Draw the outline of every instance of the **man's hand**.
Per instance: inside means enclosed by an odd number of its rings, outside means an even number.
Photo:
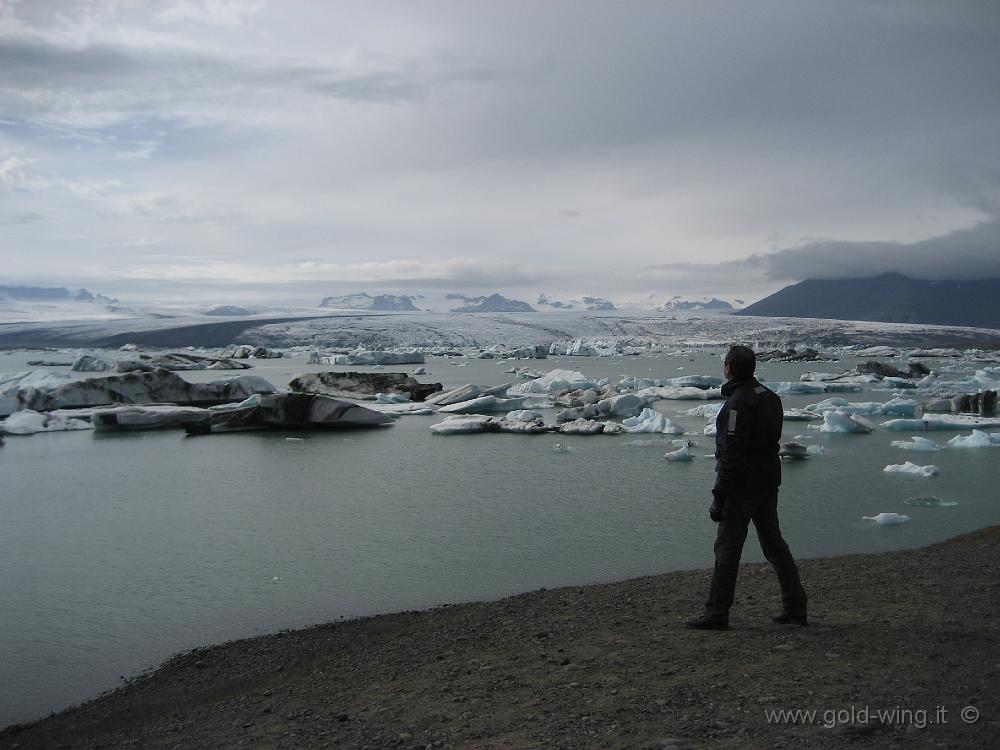
[[[714,502],[710,505],[709,512],[710,517],[713,522],[718,523],[724,519],[724,516],[721,507],[716,503],[719,501],[712,501]]]

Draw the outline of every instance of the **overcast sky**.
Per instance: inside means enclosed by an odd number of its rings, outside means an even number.
[[[0,0],[0,283],[82,285],[108,294],[192,295],[234,301],[352,291],[591,294],[613,298],[714,294],[751,300],[807,276],[859,276],[892,269],[923,278],[1000,277],[1000,4],[993,0],[641,2],[568,0],[417,2],[265,0]]]

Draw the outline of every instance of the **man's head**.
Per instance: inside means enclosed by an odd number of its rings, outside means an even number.
[[[754,352],[750,347],[739,345],[732,345],[726,355],[724,361],[724,373],[728,380],[744,380],[752,377],[756,367],[756,357]]]

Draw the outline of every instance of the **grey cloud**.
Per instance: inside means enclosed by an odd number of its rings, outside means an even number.
[[[275,58],[256,60],[247,57],[218,55],[207,51],[181,47],[138,48],[104,42],[80,46],[53,42],[35,35],[0,36],[0,67],[5,71],[0,90],[0,105],[7,120],[27,120],[45,115],[61,119],[77,113],[111,121],[131,117],[149,119],[163,113],[183,111],[184,106],[232,107],[238,111],[249,105],[260,106],[259,96],[313,95],[357,103],[395,103],[420,99],[439,86],[490,78],[488,69],[460,62],[451,65],[435,60],[423,65],[407,61],[360,62],[353,66]]]
[[[935,280],[960,280],[980,278],[1000,278],[1000,221],[993,219],[969,229],[958,230],[912,243],[819,241],[747,259],[750,266],[759,268],[767,278],[777,280],[801,280],[807,278],[854,278],[871,276],[890,271],[899,272],[915,278]]]
[[[911,243],[876,241],[859,241],[819,240],[765,254],[755,254],[738,260],[715,263],[665,263],[646,266],[644,270],[660,277],[686,280],[721,278],[737,281],[747,287],[761,286],[769,282],[795,282],[810,278],[864,278],[888,272],[897,272],[915,278],[929,280],[961,280],[987,278],[1000,278],[1000,220],[992,219],[968,229],[957,230]]]

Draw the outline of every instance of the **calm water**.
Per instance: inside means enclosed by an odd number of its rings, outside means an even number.
[[[714,528],[706,516],[714,465],[709,457],[678,465],[661,460],[672,436],[432,435],[427,428],[441,418],[410,416],[389,428],[345,433],[250,433],[188,438],[176,431],[112,435],[79,432],[10,437],[0,452],[0,602],[0,724],[27,720],[95,695],[182,649],[273,630],[346,617],[506,595],[535,588],[601,581],[709,565]],[[1000,507],[994,500],[1000,453],[987,449],[917,453],[890,448],[889,442],[909,434],[823,435],[790,421],[783,439],[804,433],[826,447],[826,455],[786,466],[781,498],[783,529],[797,557],[908,548],[1000,522]],[[718,352],[687,357],[562,358],[520,363],[545,371],[559,366],[582,370],[588,376],[719,374]],[[509,380],[509,363],[472,360],[466,368],[431,359],[427,381],[491,385]],[[760,375],[772,380],[796,379],[805,370],[839,371],[854,365],[844,362],[761,366]],[[318,368],[287,360],[271,360],[253,370],[282,386],[293,375]],[[907,460],[941,466],[941,477],[927,479],[883,474],[883,465]],[[880,527],[859,518],[882,511],[906,512],[914,520],[899,527]],[[907,508],[902,500],[927,493],[960,502],[952,508]],[[0,371],[16,371],[37,354],[0,355]],[[672,416],[701,402],[659,402],[657,408]],[[853,401],[888,400],[890,391],[877,391],[843,395]],[[700,434],[704,419],[681,416],[680,425]],[[712,453],[712,438],[696,436],[698,456]],[[785,397],[785,407],[801,406],[824,397]],[[745,560],[762,560],[751,533]],[[957,432],[926,433],[940,443]],[[216,379],[219,373],[192,373],[190,379]],[[573,447],[571,454],[553,451],[556,442]],[[626,446],[636,439],[656,441],[652,446]]]

